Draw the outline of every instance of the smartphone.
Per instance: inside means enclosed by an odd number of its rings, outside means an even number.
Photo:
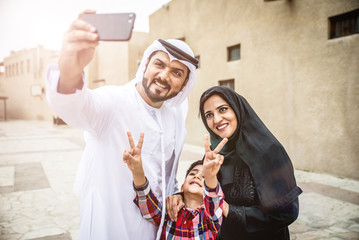
[[[128,41],[131,37],[136,15],[133,13],[108,13],[104,14],[84,14],[81,19],[87,22],[94,26],[97,30],[99,37],[101,41]]]

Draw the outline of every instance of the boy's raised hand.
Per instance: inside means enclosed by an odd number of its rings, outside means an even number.
[[[145,185],[146,181],[143,168],[142,165],[141,154],[142,144],[143,146],[144,133],[142,132],[140,133],[140,137],[137,146],[135,146],[130,130],[129,132],[128,130],[127,134],[129,142],[131,149],[129,150],[125,150],[123,154],[123,160],[131,171],[133,175],[134,181],[135,186],[140,186]]]
[[[212,152],[211,148],[210,150],[209,137],[207,133],[205,136],[205,156],[203,164],[203,176],[204,176],[207,187],[211,188],[215,188],[217,184],[217,180],[216,176],[223,162],[224,158],[221,154],[219,154],[220,151],[227,142],[229,140],[225,137]]]

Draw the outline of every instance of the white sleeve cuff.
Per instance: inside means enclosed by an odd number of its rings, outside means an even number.
[[[48,101],[51,106],[57,105],[58,106],[62,106],[70,104],[72,104],[75,102],[79,102],[76,100],[84,94],[82,93],[88,91],[88,90],[85,84],[85,78],[84,74],[82,74],[82,78],[84,82],[83,88],[80,90],[76,89],[75,93],[69,94],[63,94],[58,92],[57,89],[60,75],[60,71],[58,65],[56,64],[51,64],[48,66],[46,78],[47,94]]]

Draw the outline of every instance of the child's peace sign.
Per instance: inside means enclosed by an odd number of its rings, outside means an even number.
[[[130,170],[135,174],[139,173],[142,174],[143,172],[141,156],[141,151],[143,143],[144,135],[143,131],[140,133],[140,137],[137,146],[135,146],[131,133],[132,132],[127,132],[129,142],[131,149],[129,150],[125,150],[123,154],[123,160],[127,165]]]

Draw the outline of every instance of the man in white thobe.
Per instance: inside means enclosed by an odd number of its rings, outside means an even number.
[[[157,40],[146,50],[134,80],[123,86],[107,86],[92,90],[88,89],[84,83],[83,69],[92,59],[95,48],[99,44],[96,30],[90,25],[83,21],[79,17],[72,25],[64,37],[59,63],[49,67],[47,75],[47,96],[50,105],[65,122],[71,126],[85,130],[86,147],[79,167],[75,184],[75,191],[81,191],[81,213],[80,240],[86,240],[145,239],[152,240],[159,236],[158,228],[154,225],[143,219],[139,210],[133,202],[135,195],[132,184],[132,176],[126,165],[122,160],[123,151],[129,147],[126,131],[131,132],[135,142],[139,140],[140,132],[144,132],[146,137],[143,144],[142,153],[143,165],[145,173],[155,194],[164,202],[166,197],[177,191],[176,174],[179,156],[185,139],[185,121],[188,106],[187,97],[195,82],[194,72],[198,63],[188,45],[182,41],[176,40]]]

